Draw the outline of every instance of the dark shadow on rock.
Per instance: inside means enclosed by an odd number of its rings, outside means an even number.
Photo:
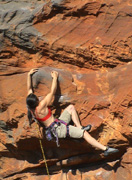
[[[60,85],[58,80],[57,83],[57,88],[55,96],[53,103],[53,106],[57,107],[55,111],[55,112],[54,116],[57,117],[59,117],[61,113],[61,107],[59,101],[59,100],[61,96],[61,90]]]

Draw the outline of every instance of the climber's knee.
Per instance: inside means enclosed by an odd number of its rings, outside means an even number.
[[[74,110],[75,112],[75,108],[74,105],[70,104],[66,109],[71,115]]]

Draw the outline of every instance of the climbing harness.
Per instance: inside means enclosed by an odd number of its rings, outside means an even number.
[[[64,124],[65,125],[67,130],[66,135],[67,137],[71,136],[69,134],[69,125],[65,122],[64,121],[59,119],[55,119],[55,121],[51,123],[49,127],[45,127],[43,126],[45,130],[46,139],[49,141],[54,140],[55,137],[56,141],[56,144],[58,148],[60,146],[59,141],[58,135],[56,131],[56,128],[62,124]],[[33,111],[30,110],[30,111],[32,115],[33,120],[39,125],[38,119],[36,118],[33,112]],[[55,126],[56,125],[58,126]]]
[[[66,126],[67,132],[66,136],[68,137],[69,135],[69,125],[65,122],[64,121],[59,119],[54,119],[56,120],[52,123],[51,124],[49,127],[45,127],[45,132],[47,140],[50,141],[54,139],[55,137],[56,139],[56,143],[58,148],[60,146],[59,141],[58,134],[57,136],[56,128],[62,124],[64,124]],[[50,178],[48,166],[47,164],[45,155],[44,150],[42,143],[42,141],[39,137],[40,148],[41,147],[42,154],[45,164],[46,169],[49,179],[50,180]],[[33,120],[36,122],[37,126],[37,128],[38,136],[41,137],[41,134],[39,129],[39,125],[40,125],[38,121],[35,117],[34,113],[30,110],[30,111],[32,115]],[[55,126],[56,124],[57,126],[57,127]]]
[[[64,124],[65,125],[67,129],[67,134],[66,135],[68,138],[69,134],[69,125],[65,122],[59,119],[55,119],[55,120],[53,123],[52,122],[50,126],[45,128],[45,132],[47,140],[50,141],[54,139],[55,136],[56,140],[57,147],[59,147],[60,146],[59,141],[58,134],[57,136],[56,128],[62,124]],[[58,126],[55,126],[56,125]]]

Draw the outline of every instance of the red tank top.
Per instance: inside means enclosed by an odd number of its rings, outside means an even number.
[[[41,121],[45,121],[52,115],[51,110],[48,106],[48,113],[45,117],[41,118],[36,117],[37,120]],[[37,107],[35,111],[36,111],[36,115],[37,113]]]

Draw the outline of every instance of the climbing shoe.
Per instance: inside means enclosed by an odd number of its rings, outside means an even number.
[[[104,152],[104,156],[109,156],[107,155],[115,153],[119,152],[119,150],[114,148],[111,148],[107,146],[106,150]]]
[[[90,124],[86,126],[81,127],[83,128],[82,129],[86,131],[90,131],[92,126]]]

